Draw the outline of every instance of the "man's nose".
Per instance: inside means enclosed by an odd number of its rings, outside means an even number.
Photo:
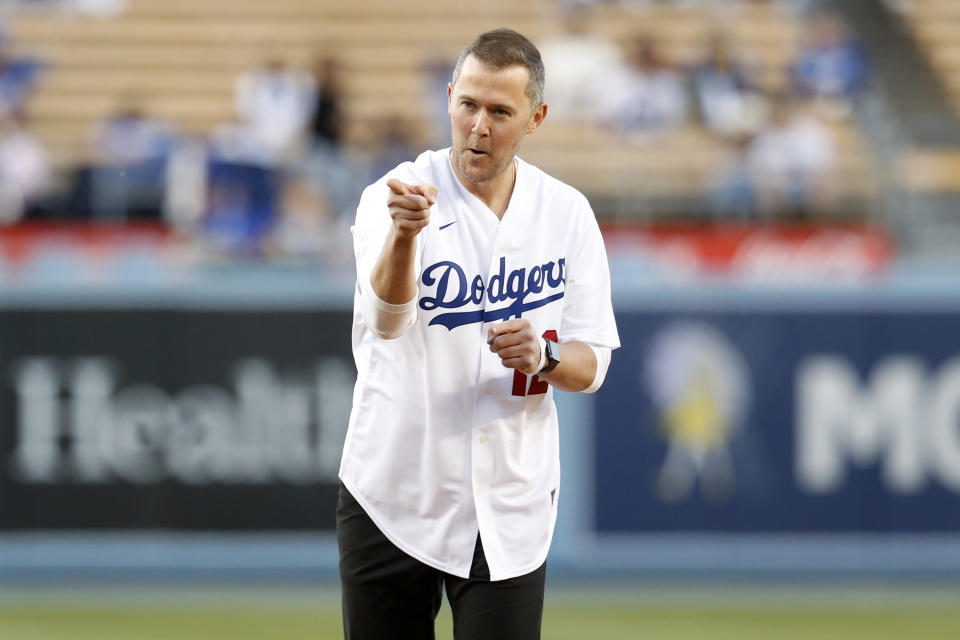
[[[486,135],[489,130],[489,119],[486,111],[480,110],[476,116],[473,124],[472,131],[475,135],[480,136]]]

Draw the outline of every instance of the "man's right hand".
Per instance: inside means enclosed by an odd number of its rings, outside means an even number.
[[[387,200],[388,209],[396,231],[402,238],[413,238],[425,227],[429,224],[429,209],[436,201],[438,189],[435,185],[429,184],[409,185],[396,179],[391,179],[386,183],[390,190]]]

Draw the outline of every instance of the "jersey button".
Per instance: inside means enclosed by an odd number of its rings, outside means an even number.
[[[485,444],[488,440],[487,436],[483,435],[481,435],[477,438],[477,442],[480,444]]]

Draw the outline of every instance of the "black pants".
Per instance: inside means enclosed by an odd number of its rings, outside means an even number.
[[[530,574],[492,583],[479,536],[469,579],[463,579],[432,568],[401,551],[385,537],[341,483],[337,511],[337,529],[340,563],[344,633],[346,640],[434,640],[434,621],[440,608],[444,587],[451,606],[455,640],[538,640],[540,636],[546,573],[545,564]]]

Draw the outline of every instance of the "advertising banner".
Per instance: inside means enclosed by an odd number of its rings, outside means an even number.
[[[784,284],[816,281],[822,278],[852,282],[868,281],[887,269],[896,253],[895,243],[887,231],[879,227],[852,225],[839,226],[729,225],[714,227],[699,225],[672,225],[656,226],[621,224],[604,228],[604,238],[612,261],[641,256],[649,269],[662,272],[666,277],[729,274],[748,281]]]
[[[960,531],[960,313],[877,311],[713,312],[638,312],[617,314],[623,348],[614,354],[605,385],[596,395],[594,530],[599,533],[932,533]]]
[[[144,310],[0,310],[0,531],[174,529],[238,531],[249,530],[333,530],[339,456],[348,420],[355,371],[350,350],[350,314],[345,311],[294,310],[268,311],[143,309]]]

